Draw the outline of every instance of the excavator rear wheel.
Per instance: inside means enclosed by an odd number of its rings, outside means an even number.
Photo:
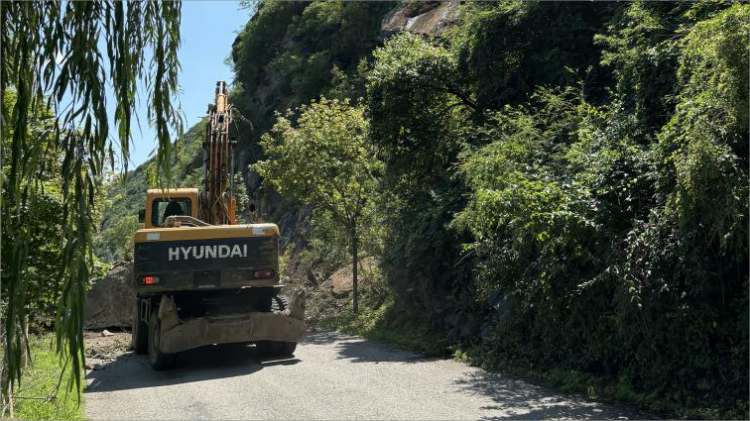
[[[136,299],[133,316],[131,336],[131,346],[136,354],[144,354],[148,352],[149,327],[141,318],[140,300]]]
[[[261,357],[292,356],[296,349],[297,343],[293,342],[269,341],[260,341],[256,342],[256,351]]]
[[[280,346],[279,345],[280,355],[285,356],[292,356],[296,350],[297,344],[296,342],[279,342]]]

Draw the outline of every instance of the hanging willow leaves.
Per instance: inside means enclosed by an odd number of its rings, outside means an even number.
[[[4,358],[3,391],[19,382],[24,349],[23,330],[27,305],[27,284],[28,234],[24,229],[24,209],[40,191],[42,175],[53,166],[60,172],[63,201],[63,238],[49,241],[61,241],[60,270],[57,283],[56,344],[61,360],[71,373],[69,386],[79,390],[81,368],[85,360],[82,334],[84,301],[93,260],[91,251],[95,195],[102,183],[104,167],[115,164],[115,157],[119,155],[126,170],[135,105],[138,101],[137,86],[145,86],[149,122],[154,125],[158,140],[157,165],[164,180],[168,180],[173,134],[181,134],[182,119],[173,104],[177,91],[179,31],[181,6],[179,2],[1,2],[0,7],[2,23],[1,69],[3,162],[2,199],[3,229],[11,250],[4,254],[2,283],[6,292],[3,326]],[[114,109],[114,128],[109,127],[105,88],[111,89],[116,102]]]

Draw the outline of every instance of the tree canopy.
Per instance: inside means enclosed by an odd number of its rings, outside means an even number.
[[[94,265],[91,249],[98,195],[106,166],[114,166],[117,156],[126,169],[139,83],[146,85],[147,94],[139,97],[150,104],[148,119],[156,127],[158,146],[158,165],[162,173],[168,174],[174,134],[181,132],[181,120],[174,102],[177,90],[180,2],[22,2],[0,3],[2,30],[1,68],[3,176],[2,180],[3,248],[4,344],[3,391],[20,378],[21,358],[25,348],[22,329],[27,312],[27,298],[33,241],[29,230],[24,229],[38,209],[29,207],[42,197],[44,173],[52,171],[59,175],[60,197],[60,234],[47,240],[59,243],[57,283],[54,292],[56,315],[57,349],[74,382],[79,383],[84,354],[82,330],[85,293]],[[109,80],[115,101],[114,128],[109,124],[105,91]]]
[[[303,204],[312,204],[327,217],[339,224],[343,237],[349,239],[352,248],[354,281],[354,311],[357,312],[357,258],[358,234],[366,218],[365,212],[371,203],[377,175],[382,169],[381,163],[373,153],[367,140],[368,128],[362,107],[353,106],[347,101],[321,99],[308,105],[303,105],[296,112],[288,111],[285,116],[278,115],[276,123],[269,133],[263,136],[261,143],[269,159],[258,162],[255,166],[258,172],[279,194],[291,196]]]

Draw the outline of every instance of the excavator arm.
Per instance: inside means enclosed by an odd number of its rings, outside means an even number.
[[[203,189],[200,199],[199,213],[202,220],[212,225],[236,225],[236,218],[235,214],[236,202],[234,194],[234,169],[236,140],[231,138],[229,129],[233,122],[232,109],[227,102],[226,82],[220,80],[216,85],[214,105],[209,109],[209,119],[206,130],[206,139],[203,145],[204,154],[203,165],[204,172],[203,183]]]

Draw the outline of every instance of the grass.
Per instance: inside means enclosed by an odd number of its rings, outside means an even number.
[[[86,419],[83,407],[83,396],[79,395],[81,400],[79,405],[79,396],[74,389],[69,391],[66,386],[68,380],[64,378],[59,392],[55,393],[60,378],[61,368],[59,359],[53,348],[53,336],[48,334],[33,338],[30,341],[33,364],[28,365],[23,372],[20,387],[15,391],[14,412],[14,418],[24,420],[82,420]],[[6,418],[8,414],[4,414],[3,418]]]

